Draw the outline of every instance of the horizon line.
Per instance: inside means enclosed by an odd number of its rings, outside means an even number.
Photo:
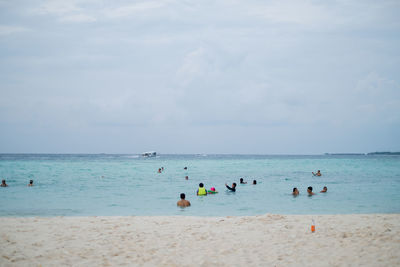
[[[157,153],[157,155],[249,155],[272,156],[302,156],[325,155],[357,155],[380,154],[400,154],[400,152],[382,151],[375,151],[373,152],[337,152],[333,153],[329,152],[321,153],[312,153],[308,154],[302,153],[292,153],[294,154],[288,153],[264,153],[266,154],[260,153]],[[102,152],[98,153],[76,152],[0,152],[0,155],[140,155],[145,152],[137,153],[104,153]]]

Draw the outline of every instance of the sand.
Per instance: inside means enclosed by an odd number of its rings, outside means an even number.
[[[156,217],[136,216],[126,217],[98,217],[0,218],[0,266],[180,266],[338,266],[400,266],[400,214],[342,215],[268,215],[241,217],[192,217],[174,216]],[[316,221],[316,233],[310,233],[311,217]]]

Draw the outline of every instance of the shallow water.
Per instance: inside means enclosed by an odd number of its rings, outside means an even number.
[[[0,189],[0,216],[42,216],[133,215],[194,215],[202,216],[255,215],[269,213],[294,214],[400,213],[400,156],[347,155],[343,156],[322,155],[316,156],[264,156],[242,155],[162,155],[155,158],[142,158],[136,155],[11,155],[1,154],[0,159],[0,177],[7,180],[9,187]],[[207,189],[215,186],[219,194],[197,197],[196,191],[200,182],[204,183]],[[182,209],[175,206],[182,191],[193,205],[189,208]],[[224,184],[238,183],[241,176],[247,181],[247,185],[238,185],[236,193],[227,192]],[[311,197],[307,196],[306,191],[307,186],[312,186],[317,194]],[[291,196],[292,187],[299,187],[300,195],[295,198]],[[319,169],[324,176],[316,177],[310,173]],[[34,179],[35,187],[26,187],[30,179]],[[329,191],[325,194],[319,193],[323,186],[327,186]],[[156,172],[162,165],[165,169],[162,174]],[[257,179],[257,185],[251,185],[253,179]],[[189,175],[189,180],[185,180],[185,175]]]

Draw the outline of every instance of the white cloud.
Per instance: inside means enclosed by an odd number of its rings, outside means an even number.
[[[93,17],[88,15],[82,14],[74,14],[72,15],[67,15],[60,18],[60,21],[65,22],[92,22],[96,21],[96,18]]]
[[[51,15],[63,15],[81,11],[82,9],[78,7],[77,1],[52,0],[50,1],[44,1],[39,7],[32,9],[32,12],[37,14],[44,15],[50,14]]]
[[[388,79],[374,71],[369,73],[366,77],[358,81],[355,92],[356,93],[353,100],[356,109],[363,114],[362,120],[386,120],[391,122],[395,121],[400,122],[400,86],[395,80]]]
[[[259,5],[250,5],[248,9],[249,11],[249,15],[254,15],[265,19],[273,23],[286,23],[307,24],[309,25],[321,20],[326,19],[327,11],[323,6],[316,5],[308,1],[274,1],[266,3]]]
[[[130,16],[138,14],[142,14],[144,12],[162,8],[169,3],[166,1],[145,1],[143,2],[137,2],[133,4],[126,5],[114,8],[107,9],[103,10],[103,11],[107,17],[113,18],[117,18]]]
[[[95,15],[93,11],[93,2],[89,0],[72,0],[68,1],[60,0],[47,0],[42,3],[39,7],[32,8],[31,11],[32,14],[41,15],[48,15],[57,17],[57,20],[61,22],[71,22],[75,23],[84,22],[93,22],[97,20]],[[89,3],[89,7],[84,5]]]
[[[178,81],[179,81],[184,85],[186,85],[195,78],[200,76],[204,74],[207,70],[208,66],[207,58],[205,49],[202,47],[200,47],[186,54],[183,60],[182,66],[178,69],[177,74]]]
[[[0,25],[0,36],[8,35],[16,33],[24,32],[29,30],[28,28],[24,27],[16,26]]]

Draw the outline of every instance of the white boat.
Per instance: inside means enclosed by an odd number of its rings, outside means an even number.
[[[151,152],[146,152],[142,153],[142,157],[156,157],[156,152],[154,151],[149,151]]]

